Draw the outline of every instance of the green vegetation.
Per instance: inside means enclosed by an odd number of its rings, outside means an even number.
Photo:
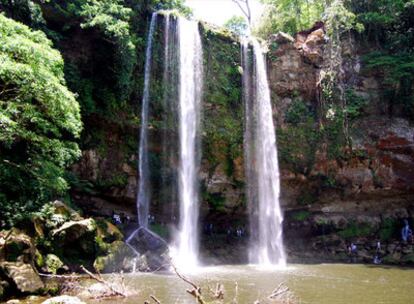
[[[219,33],[205,26],[202,32],[203,46],[209,52],[204,52],[205,81],[204,86],[204,100],[208,101],[204,108],[203,119],[203,153],[209,161],[209,167],[214,168],[220,163],[224,163],[226,172],[231,175],[233,166],[232,161],[237,158],[243,155],[242,151],[243,145],[243,122],[244,116],[241,95],[240,52],[239,44],[228,35]]]
[[[380,230],[379,228],[378,234],[379,238],[383,241],[388,241],[394,237],[398,235],[399,236],[398,232],[399,228],[398,221],[392,218],[385,218],[381,223]]]
[[[279,150],[280,159],[283,164],[291,168],[296,172],[307,174],[312,168],[314,162],[315,154],[319,143],[320,135],[316,121],[316,117],[315,110],[308,105],[300,98],[295,98],[288,109],[285,116],[286,126],[278,129],[277,137]]]
[[[310,217],[311,213],[309,211],[303,210],[302,211],[298,211],[296,212],[292,215],[292,219],[296,221],[304,221],[308,219]]]
[[[265,11],[265,14],[257,28],[254,30],[255,34],[261,37],[266,38],[270,35],[279,31],[281,31],[292,34],[311,27],[315,22],[321,20],[322,15],[327,1],[321,0],[307,1],[309,0],[297,0],[293,1],[289,0],[261,0],[267,7]]]
[[[34,210],[38,205],[59,195],[63,195],[68,188],[68,184],[64,178],[64,171],[67,165],[77,159],[80,153],[75,139],[79,137],[82,126],[80,119],[79,106],[73,93],[68,90],[65,83],[63,71],[63,60],[59,52],[51,48],[52,44],[43,33],[31,31],[28,27],[0,15],[0,154],[0,211],[10,222],[22,214],[19,212]]]
[[[224,27],[228,29],[238,35],[246,35],[248,30],[248,24],[245,18],[240,16],[234,16],[228,20],[224,25]]]
[[[374,231],[372,227],[371,227],[367,224],[358,224],[354,222],[350,222],[346,228],[338,232],[338,235],[345,239],[350,239],[356,237],[363,237],[371,235]]]

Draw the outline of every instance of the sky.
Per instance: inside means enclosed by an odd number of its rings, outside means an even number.
[[[186,0],[186,5],[193,9],[194,17],[205,21],[219,25],[222,25],[230,18],[235,15],[244,16],[242,12],[235,2],[231,0]],[[263,5],[257,0],[250,0],[250,3],[252,14],[253,23],[259,18],[263,10]]]

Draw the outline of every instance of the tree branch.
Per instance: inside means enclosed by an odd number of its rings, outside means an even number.
[[[116,296],[127,297],[127,295],[123,292],[121,292],[117,290],[110,284],[103,279],[100,275],[96,275],[87,270],[82,264],[80,267],[82,271],[83,271],[87,274],[93,279],[104,285]]]
[[[251,24],[251,11],[249,3],[249,0],[231,0],[238,5],[242,12],[246,17],[248,19],[249,27]],[[241,2],[245,4],[246,8],[243,7],[241,3]]]

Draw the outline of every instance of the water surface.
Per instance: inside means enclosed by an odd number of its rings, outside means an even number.
[[[196,274],[188,275],[190,279],[200,285],[204,294],[208,294],[208,286],[214,289],[217,282],[224,284],[225,290],[225,303],[230,303],[235,295],[235,284],[238,283],[238,304],[253,304],[255,300],[259,300],[263,303],[270,303],[265,299],[281,282],[285,282],[300,300],[299,303],[328,304],[378,304],[382,303],[403,304],[414,303],[414,270],[409,268],[396,268],[383,266],[331,264],[321,264],[319,265],[290,265],[284,270],[261,270],[251,266],[224,266],[203,268]],[[114,303],[133,304],[142,303],[146,300],[153,303],[148,296],[154,295],[164,304],[176,303],[180,304],[195,303],[193,298],[184,291],[190,286],[172,274],[130,274],[125,277],[126,285],[139,294],[123,300],[118,299],[105,301],[105,303]],[[98,303],[98,301],[87,300],[88,303]]]

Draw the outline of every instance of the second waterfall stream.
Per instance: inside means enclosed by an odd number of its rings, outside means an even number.
[[[245,110],[245,129],[244,142],[247,195],[249,210],[250,232],[249,257],[250,263],[265,266],[276,266],[283,267],[287,264],[283,246],[282,231],[283,218],[279,202],[280,188],[280,177],[277,151],[275,127],[273,121],[273,116],[270,93],[265,61],[262,49],[259,43],[252,39],[252,46],[245,40],[242,45],[243,83]]]

